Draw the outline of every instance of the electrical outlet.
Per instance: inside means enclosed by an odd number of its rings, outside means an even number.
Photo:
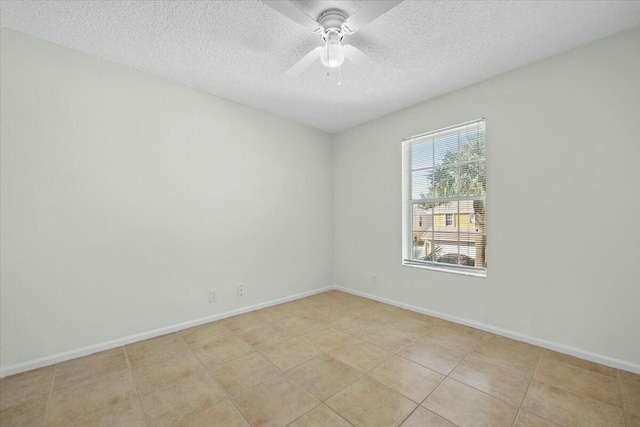
[[[243,284],[239,284],[238,286],[237,284],[237,296],[239,296],[240,297],[245,295],[245,291],[244,286]]]
[[[371,278],[371,285],[373,286],[377,286],[378,284],[378,277],[376,275],[372,275]]]
[[[209,292],[209,302],[212,303],[217,301],[217,290],[215,289],[210,289]]]

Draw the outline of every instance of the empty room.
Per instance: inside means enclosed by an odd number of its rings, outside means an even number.
[[[62,1],[0,0],[0,427],[264,427],[640,426],[640,124],[640,1],[462,1],[394,0]]]

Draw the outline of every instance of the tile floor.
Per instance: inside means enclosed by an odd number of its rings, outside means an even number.
[[[0,382],[0,427],[21,426],[227,426],[506,426],[640,426],[640,375],[625,372],[484,332],[337,291],[329,292],[216,322],[6,378]]]

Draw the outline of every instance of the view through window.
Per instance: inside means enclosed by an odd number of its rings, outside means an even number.
[[[404,228],[404,263],[410,265],[436,266],[441,268],[485,274],[487,266],[486,166],[485,145],[485,120],[478,120],[407,139],[403,143],[403,209],[405,221]]]

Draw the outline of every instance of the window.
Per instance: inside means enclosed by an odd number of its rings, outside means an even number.
[[[453,215],[452,213],[449,213],[445,214],[445,226],[453,226]]]
[[[485,144],[485,121],[482,119],[408,138],[403,141],[403,264],[484,276],[487,268],[486,167]]]

